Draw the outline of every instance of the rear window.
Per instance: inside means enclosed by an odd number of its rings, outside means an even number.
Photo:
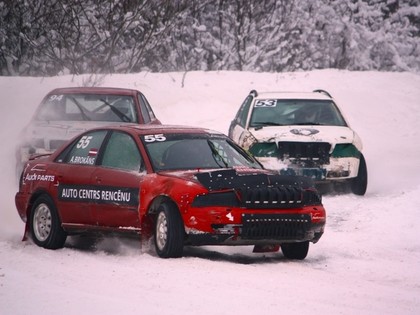
[[[40,106],[37,112],[35,119],[41,121],[99,121],[122,122],[130,122],[137,123],[137,115],[135,103],[131,96],[119,95],[87,94],[58,94],[56,95],[49,95]]]

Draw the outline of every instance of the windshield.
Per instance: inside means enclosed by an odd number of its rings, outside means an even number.
[[[62,94],[60,95],[49,95],[43,104],[42,103],[35,117],[37,121],[99,121],[122,122],[133,122],[137,123],[137,115],[133,97],[129,96],[119,95],[89,94]]]
[[[166,170],[190,169],[235,168],[245,167],[248,168],[261,168],[260,164],[241,149],[230,141],[227,137],[216,137],[206,134],[160,134],[156,135],[150,135],[142,136],[142,140],[154,167],[155,171]]]
[[[275,126],[290,125],[319,125],[342,126],[347,126],[345,121],[335,104],[329,100],[317,100],[295,99],[286,100],[282,99],[269,99],[267,100],[256,100],[254,104],[249,126],[252,127]]]

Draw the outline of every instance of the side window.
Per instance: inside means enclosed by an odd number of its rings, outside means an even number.
[[[146,104],[148,104],[146,99],[145,98],[142,94],[139,94],[139,100],[141,112],[142,116],[144,120],[144,123],[148,123],[152,120],[151,119],[148,108],[147,108]]]
[[[102,160],[102,166],[126,170],[135,171],[140,171],[141,163],[142,159],[136,144],[133,138],[129,135],[125,133],[115,131],[112,134],[107,144]]]
[[[108,131],[95,131],[84,134],[78,139],[66,150],[58,157],[57,161],[71,164],[90,165],[95,165],[98,153],[104,139]]]
[[[240,126],[245,127],[249,111],[249,109],[253,99],[253,96],[249,95],[245,100],[241,106],[236,118],[237,122]]]
[[[156,119],[156,117],[149,103],[143,94],[142,97],[144,99],[145,105],[147,109],[152,120],[155,119]]]
[[[36,115],[36,119],[44,121],[57,120],[66,120],[65,103],[64,101],[66,96],[62,95],[52,95],[48,95],[40,106],[38,111]]]

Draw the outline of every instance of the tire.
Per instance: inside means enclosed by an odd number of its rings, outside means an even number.
[[[365,194],[366,193],[368,180],[367,169],[366,162],[363,155],[361,155],[360,158],[358,173],[357,177],[351,180],[350,185],[351,190],[355,195],[359,195],[361,196]]]
[[[37,198],[31,210],[30,219],[30,229],[32,238],[35,244],[46,249],[55,249],[62,248],[66,240],[67,234],[62,228],[60,219],[53,201],[48,195],[42,195]]]
[[[281,245],[282,252],[285,257],[289,259],[300,260],[301,260],[305,259],[308,253],[309,249],[309,241],[304,241],[306,242],[290,243],[286,243]]]
[[[179,212],[175,207],[167,203],[164,203],[159,206],[156,217],[154,233],[154,242],[157,255],[162,258],[175,258],[182,257],[183,253],[184,238],[185,234],[183,222]]]

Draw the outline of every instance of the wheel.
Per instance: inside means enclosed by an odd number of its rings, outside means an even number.
[[[301,260],[305,259],[308,253],[309,247],[309,241],[304,241],[306,242],[290,243],[286,243],[281,245],[282,252],[285,257],[289,259],[292,259]]]
[[[60,220],[57,211],[51,198],[45,194],[37,198],[31,210],[30,221],[30,228],[33,241],[39,246],[49,249],[57,249],[63,247],[67,236],[66,232],[62,229]]]
[[[357,177],[351,180],[350,187],[352,192],[356,195],[364,195],[367,189],[367,185],[368,179],[366,162],[363,155],[361,155],[360,158],[358,173]]]
[[[185,235],[183,222],[179,212],[175,207],[167,203],[164,203],[159,206],[156,218],[154,234],[154,240],[156,252],[160,258],[172,258],[181,257],[183,253],[184,233]]]

